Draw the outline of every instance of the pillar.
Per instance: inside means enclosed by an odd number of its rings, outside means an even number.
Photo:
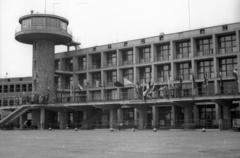
[[[115,109],[111,110],[110,111],[110,125],[109,123],[110,128],[113,128],[118,126],[117,123],[118,117],[117,119],[118,113],[119,112]]]
[[[224,122],[225,126],[224,124],[224,129],[228,129],[231,128],[231,120],[230,107],[226,105],[224,105],[223,108],[223,118]]]
[[[193,113],[194,121],[195,125],[199,124],[199,107],[196,105],[194,105],[193,108]]]
[[[171,113],[171,126],[175,126],[176,122],[176,108],[173,104],[172,106]]]
[[[192,112],[193,108],[190,104],[189,106],[185,106],[184,109],[184,124],[188,125],[187,126],[191,123],[192,123],[193,119],[192,116]]]
[[[141,108],[137,110],[139,110],[139,120],[138,129],[145,129],[145,128],[147,125],[147,109],[145,108]]]
[[[37,126],[39,129],[40,121],[40,109],[33,109],[32,112],[32,125]]]
[[[42,108],[40,110],[40,128],[42,131],[45,127],[45,110],[46,109]]]
[[[23,126],[23,121],[22,114],[19,118],[19,124],[20,130]]]
[[[118,119],[118,124],[120,124],[123,120],[123,111],[120,107],[120,109],[118,109],[117,114],[118,112],[118,116],[117,121]]]
[[[158,119],[159,121],[158,112],[158,108],[156,106],[152,106],[153,122],[153,126],[156,127],[157,127],[159,123]]]
[[[68,126],[67,119],[67,111],[65,110],[61,110],[60,113],[60,129],[64,129]]]

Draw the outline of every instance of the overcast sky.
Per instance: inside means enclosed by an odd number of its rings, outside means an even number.
[[[148,37],[159,35],[162,31],[166,34],[171,33],[225,24],[231,23],[240,22],[240,0],[46,0],[46,12],[62,16],[69,20],[69,27],[73,33],[74,39],[81,43],[81,48],[93,47],[94,46]],[[20,43],[15,40],[15,29],[19,26],[18,19],[24,15],[30,14],[30,10],[34,10],[34,12],[45,13],[45,0],[0,0],[0,78],[9,77],[23,77],[32,75],[32,46]],[[58,52],[66,51],[66,47],[61,46],[54,49]]]

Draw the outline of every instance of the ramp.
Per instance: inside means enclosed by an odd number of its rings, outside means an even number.
[[[12,122],[12,121],[20,116],[31,108],[29,105],[23,105],[14,111],[9,115],[2,120],[0,121],[0,125],[6,125]]]

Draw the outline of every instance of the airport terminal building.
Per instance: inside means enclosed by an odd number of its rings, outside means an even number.
[[[12,111],[9,115],[3,117],[0,123],[2,126],[18,121],[20,128],[25,120],[29,120],[40,129],[53,128],[80,128],[84,129],[101,128],[116,128],[122,123],[125,128],[136,128],[140,129],[151,128],[201,128],[230,129],[240,117],[240,23],[235,23],[168,34],[162,33],[156,36],[98,46],[82,49],[78,47],[79,43],[72,41],[72,36],[67,27],[69,23],[67,19],[55,15],[43,14],[30,14],[22,17],[18,20],[21,25],[20,30],[16,32],[15,37],[19,42],[33,45],[33,76],[29,78],[7,79],[1,79],[0,92],[1,113],[5,111]],[[68,47],[74,46],[76,50],[54,54],[54,46],[62,44]]]

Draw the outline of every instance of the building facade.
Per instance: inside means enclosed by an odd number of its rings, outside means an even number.
[[[234,120],[240,118],[240,54],[239,50],[240,46],[240,23],[235,23],[169,34],[161,34],[158,36],[110,44],[55,54],[55,68],[54,83],[55,87],[51,91],[55,93],[49,100],[48,104],[39,103],[27,103],[23,110],[17,115],[20,117],[27,113],[31,112],[32,116],[32,121],[42,129],[50,127],[64,129],[68,127],[86,128],[116,128],[121,123],[127,128],[135,127],[140,129],[151,128],[206,128],[229,129],[232,127]],[[2,84],[2,93],[6,90]],[[25,119],[21,118],[20,124]],[[34,106],[34,110],[29,108]]]

